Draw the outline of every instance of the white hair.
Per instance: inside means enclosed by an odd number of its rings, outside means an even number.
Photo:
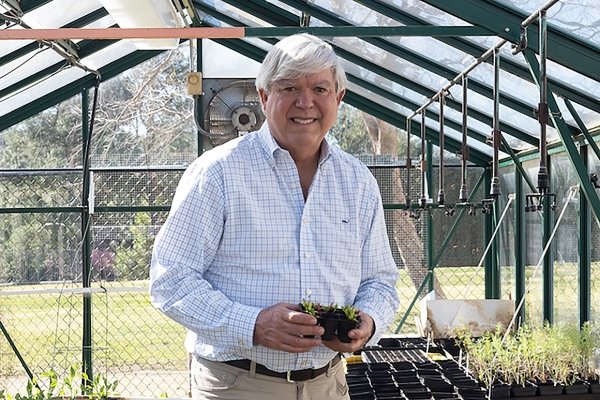
[[[269,93],[271,86],[274,82],[286,79],[296,79],[300,77],[320,72],[329,69],[333,72],[336,85],[337,94],[346,89],[346,77],[345,72],[338,58],[330,44],[319,38],[306,33],[300,33],[285,38],[279,41],[267,54],[258,73],[255,83],[257,90],[261,89]]]

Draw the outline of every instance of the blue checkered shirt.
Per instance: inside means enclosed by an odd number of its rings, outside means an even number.
[[[200,357],[216,361],[251,359],[276,371],[323,367],[336,353],[322,345],[308,353],[288,353],[253,345],[254,323],[261,309],[279,302],[299,303],[306,298],[326,304],[353,304],[374,318],[378,329],[370,344],[375,343],[393,320],[398,303],[395,287],[398,271],[391,254],[380,194],[376,181],[366,166],[353,157],[323,141],[320,162],[305,202],[296,167],[289,153],[278,146],[265,123],[260,130],[229,142],[203,154],[185,172],[177,189],[168,218],[156,238],[152,259],[150,292],[152,303],[168,316],[195,333],[193,352]]]

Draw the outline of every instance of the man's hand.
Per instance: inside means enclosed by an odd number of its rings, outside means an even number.
[[[268,348],[295,353],[307,352],[318,346],[322,343],[320,338],[310,338],[306,336],[319,336],[324,333],[324,329],[316,324],[316,318],[300,311],[299,305],[288,303],[279,303],[262,310],[258,315],[255,325],[253,339],[255,345],[261,345]]]
[[[323,341],[322,343],[327,347],[335,351],[342,353],[352,353],[363,348],[370,339],[373,332],[374,323],[373,319],[368,313],[360,312],[361,320],[357,328],[350,330],[348,334],[349,338],[352,338],[351,343],[342,343],[335,335],[332,341]]]

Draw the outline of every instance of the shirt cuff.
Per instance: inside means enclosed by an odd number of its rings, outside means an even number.
[[[231,328],[232,336],[235,341],[234,345],[242,348],[249,349],[253,348],[253,340],[255,324],[256,320],[261,309],[259,308],[248,306],[238,303],[234,303],[230,319],[231,323],[230,330]]]

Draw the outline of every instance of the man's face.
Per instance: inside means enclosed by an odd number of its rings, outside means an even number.
[[[271,133],[281,147],[291,152],[317,151],[328,130],[332,127],[336,120],[338,108],[344,93],[337,93],[334,76],[332,70],[325,70],[318,73],[307,75],[297,79],[276,81],[272,86],[269,94],[260,89],[259,93],[265,114]]]

